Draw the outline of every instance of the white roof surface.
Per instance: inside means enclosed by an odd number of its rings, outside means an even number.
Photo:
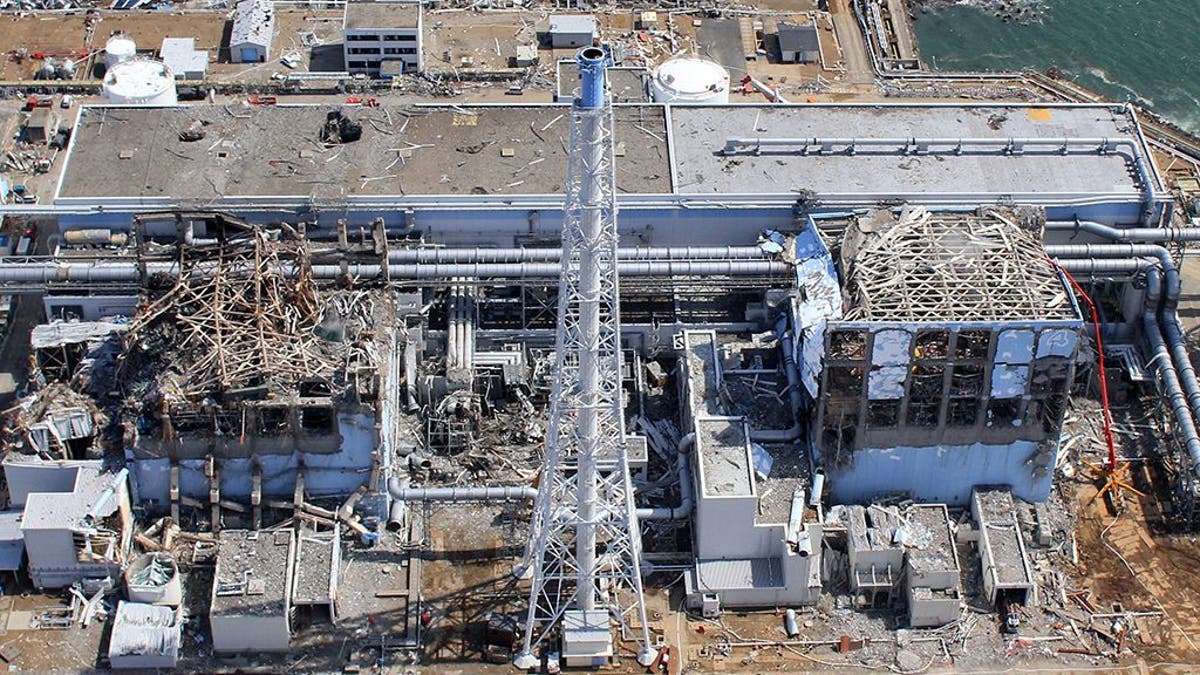
[[[273,5],[271,0],[243,0],[237,4],[234,17],[230,40],[231,48],[243,44],[250,44],[257,45],[267,48],[271,43],[275,20]]]
[[[700,58],[682,57],[666,61],[654,70],[654,76],[664,87],[679,93],[695,95],[709,93],[717,89],[729,89],[729,72],[722,66],[710,60]]]
[[[551,33],[565,33],[569,34],[584,33],[595,34],[597,27],[597,21],[595,17],[590,15],[551,15],[550,20],[549,29]]]
[[[162,59],[175,74],[199,72],[206,72],[209,59],[206,51],[195,50],[195,38],[165,38],[160,49],[160,55]]]
[[[110,659],[116,657],[165,657],[173,661],[178,657],[181,640],[181,629],[176,610],[170,607],[120,601],[113,625],[109,649]]]

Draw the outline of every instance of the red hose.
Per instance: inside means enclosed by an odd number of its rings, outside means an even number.
[[[1054,260],[1047,258],[1053,266],[1061,272],[1078,295],[1085,301],[1089,308],[1095,332],[1095,337],[1099,367],[1099,374],[1105,438],[1107,443],[1108,455],[1106,468],[1110,471],[1114,471],[1118,465],[1117,456],[1112,428],[1111,413],[1109,403],[1103,344],[1101,336],[1101,327],[1097,309],[1093,300],[1067,271]]]

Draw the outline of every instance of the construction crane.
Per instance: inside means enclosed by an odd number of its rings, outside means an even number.
[[[585,47],[577,57],[582,89],[572,108],[559,292],[555,364],[547,440],[529,543],[520,570],[532,576],[523,646],[513,663],[526,670],[541,665],[540,649],[554,636],[561,638],[561,652],[567,666],[596,663],[612,655],[611,623],[640,643],[638,662],[648,667],[658,655],[650,643],[640,572],[641,546],[627,456],[622,406],[617,231],[612,110],[606,90],[606,70],[612,61],[600,47]]]

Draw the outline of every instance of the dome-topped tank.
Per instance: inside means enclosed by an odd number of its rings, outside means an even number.
[[[710,60],[694,57],[681,57],[668,60],[657,67],[653,72],[651,91],[655,102],[686,103],[728,103],[730,80],[728,71],[722,66]]]
[[[135,58],[115,65],[109,69],[105,76],[102,93],[104,98],[111,103],[129,105],[169,106],[177,103],[176,83],[170,68],[162,62],[144,58]]]
[[[110,69],[117,64],[133,59],[136,55],[136,44],[134,40],[121,32],[109,38],[105,46],[105,64],[107,69]]]

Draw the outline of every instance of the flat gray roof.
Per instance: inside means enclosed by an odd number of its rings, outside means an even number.
[[[557,14],[549,16],[549,32],[554,33],[564,33],[568,34],[581,33],[595,33],[598,25],[597,19],[593,15],[575,14]]]
[[[1082,152],[1062,155],[1052,150],[1006,155],[997,150],[929,155],[905,155],[896,147],[857,148],[855,155],[838,150],[829,154],[801,153],[798,148],[764,149],[761,155],[746,153],[725,157],[721,153],[728,138],[999,138],[1131,138],[1133,120],[1118,107],[941,106],[756,106],[730,105],[726,106],[672,106],[671,112],[678,192],[688,194],[815,192],[820,193],[1042,193],[1071,192],[1138,193],[1123,155]]]
[[[697,431],[696,444],[703,462],[704,492],[706,496],[747,496],[753,494],[753,482],[746,444],[745,423],[741,418],[699,418],[696,423]]]
[[[359,0],[346,3],[344,28],[353,30],[376,29],[392,29],[417,28],[419,21],[420,3],[401,0]]]
[[[813,23],[801,24],[796,24],[784,22],[780,22],[777,27],[778,37],[781,49],[787,51],[798,51],[819,50],[820,46],[817,28]]]
[[[915,571],[922,573],[958,570],[958,563],[954,547],[955,545],[950,529],[948,512],[944,505],[936,504],[921,504],[909,509],[905,515],[910,525],[907,554],[909,566]]]
[[[354,195],[546,194],[563,193],[569,132],[568,106],[491,106],[344,108],[363,128],[361,140],[327,148],[317,141],[327,113],[339,106],[311,105],[257,107],[200,105],[165,108],[86,107],[81,113],[60,192],[61,197],[135,197],[206,201],[225,196],[286,196],[334,199]],[[621,192],[660,193],[670,192],[664,112],[660,106],[616,108],[616,138],[620,144],[616,185]],[[178,134],[199,121],[205,137],[191,142],[181,141]]]
[[[104,471],[99,461],[83,463],[64,467],[61,471],[74,472],[74,478],[68,491],[31,492],[27,497],[21,526],[23,530],[68,529],[84,526],[84,517],[105,498],[106,502],[98,515],[102,519],[114,513],[119,508],[119,500],[116,496],[106,498],[106,490],[119,484],[117,478],[125,479],[118,473]]]
[[[262,531],[223,530],[219,535],[211,615],[244,615],[275,616],[284,614],[292,571],[290,567],[294,538],[291,530]]]
[[[1023,153],[1005,154],[999,144],[1011,138],[1136,140],[1134,120],[1121,106],[914,105],[775,105],[673,106],[629,104],[615,107],[618,192],[640,194],[787,196],[809,191],[828,197],[879,198],[1043,196],[1142,198],[1129,147],[1119,145],[1107,155],[1097,152],[1098,144],[1077,143],[1064,155],[1053,145],[1032,146]],[[85,107],[80,116],[58,196],[62,198],[154,198],[205,203],[221,197],[288,197],[326,200],[357,196],[526,195],[562,194],[570,110],[566,105],[390,106],[347,109],[363,125],[361,140],[328,149],[316,142],[330,105],[299,104],[281,106],[203,105],[162,108]],[[889,139],[886,145],[831,145],[828,152],[797,146],[743,148],[733,155],[722,154],[729,138],[846,139]],[[908,154],[890,140],[915,138],[989,140],[955,155],[945,143],[926,152]],[[202,122],[205,138],[190,143],[179,140],[179,132]]]

